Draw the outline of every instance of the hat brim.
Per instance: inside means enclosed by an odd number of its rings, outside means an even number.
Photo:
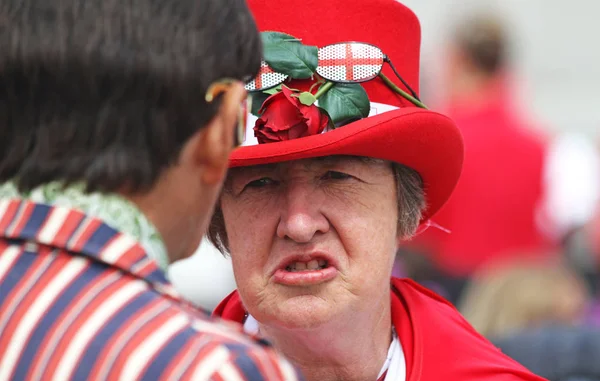
[[[450,118],[432,111],[410,107],[398,109],[360,120],[328,132],[322,134],[280,142],[240,147],[231,154],[230,167],[250,166],[334,155],[350,155],[377,158],[399,163],[416,170],[420,175],[424,183],[427,203],[422,222],[430,218],[440,209],[450,196],[460,176],[464,152],[462,137],[456,125]]]

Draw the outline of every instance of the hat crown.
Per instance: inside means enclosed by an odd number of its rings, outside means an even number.
[[[417,17],[409,8],[394,0],[347,0],[343,2],[336,0],[289,0],[278,2],[263,0],[249,0],[248,3],[254,15],[260,31],[275,31],[289,34],[302,40],[302,44],[320,47],[347,41],[365,42],[379,47],[392,62],[403,79],[418,93],[419,85],[420,46],[421,37],[420,25]],[[401,107],[412,107],[411,103],[394,92],[379,78],[362,83],[371,101]],[[408,91],[396,77],[388,64],[384,64],[382,72],[400,87]]]

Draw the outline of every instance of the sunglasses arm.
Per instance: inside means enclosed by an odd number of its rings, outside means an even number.
[[[427,108],[422,102],[406,92],[400,88],[381,72],[378,75],[384,82],[385,83],[397,93],[417,106],[421,108],[427,109]]]

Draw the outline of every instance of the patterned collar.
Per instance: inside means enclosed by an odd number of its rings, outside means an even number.
[[[90,216],[96,217],[115,229],[133,236],[143,247],[150,258],[154,259],[162,270],[166,272],[169,264],[167,252],[160,235],[153,225],[135,205],[126,199],[115,194],[86,193],[84,185],[80,183],[63,187],[60,182],[55,181],[40,186],[29,192],[19,192],[12,181],[0,185],[0,199],[12,199],[16,198],[28,200],[36,203],[66,207],[79,210]]]
[[[0,237],[10,240],[23,241],[46,245],[70,252],[76,255],[83,255],[94,261],[116,268],[148,282],[156,291],[176,300],[182,300],[155,261],[148,256],[143,246],[130,235],[116,230],[99,219],[86,214],[78,210],[62,206],[53,206],[20,199],[0,199]]]

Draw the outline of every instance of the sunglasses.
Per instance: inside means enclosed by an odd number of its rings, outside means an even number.
[[[252,97],[246,97],[240,106],[237,123],[234,132],[233,146],[235,148],[241,145],[245,140],[248,113],[251,108]],[[205,97],[206,103],[211,103],[219,96],[230,88],[232,84],[239,81],[232,79],[226,78],[217,81],[211,84],[208,89]]]
[[[418,107],[427,108],[420,100],[416,93],[400,75],[388,57],[376,46],[361,42],[341,42],[323,47],[318,49],[318,66],[315,72],[325,80],[335,83],[362,83],[380,77],[388,87]],[[286,80],[289,76],[275,71],[263,60],[258,75],[245,84],[246,91],[255,92],[266,90],[278,86]],[[382,73],[383,66],[387,62],[397,77],[408,90],[410,94],[401,89]]]

